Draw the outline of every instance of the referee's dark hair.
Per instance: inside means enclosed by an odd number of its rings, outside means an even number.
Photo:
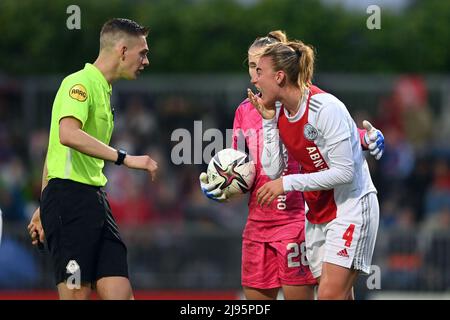
[[[149,28],[140,25],[136,22],[132,20],[124,18],[113,18],[104,23],[100,33],[100,49],[105,48],[110,46],[111,40],[119,36],[124,34],[132,36],[148,36]]]

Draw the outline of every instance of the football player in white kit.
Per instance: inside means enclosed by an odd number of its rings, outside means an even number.
[[[262,162],[265,172],[274,180],[267,183],[257,191],[258,201],[261,206],[269,204],[279,195],[291,191],[303,191],[309,210],[306,216],[306,252],[311,271],[319,281],[318,299],[353,299],[352,288],[359,272],[369,273],[378,228],[379,208],[376,190],[372,182],[367,164],[360,145],[360,137],[356,125],[344,104],[335,97],[312,85],[314,54],[312,48],[299,41],[286,43],[277,43],[267,48],[259,61],[257,68],[257,87],[262,91],[262,97],[256,96],[249,90],[249,99],[263,117],[264,143]],[[283,154],[287,149],[301,165],[300,173],[281,176],[284,167]],[[283,108],[275,109],[275,101],[281,101]]]

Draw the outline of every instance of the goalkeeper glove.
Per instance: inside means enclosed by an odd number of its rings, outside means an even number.
[[[367,131],[364,136],[364,142],[367,144],[370,154],[375,157],[376,160],[379,160],[382,156],[383,155],[385,146],[384,141],[384,137],[381,131],[372,126],[372,125],[369,121],[365,120],[363,122],[363,126]]]
[[[207,174],[204,172],[202,172],[199,177],[201,189],[205,196],[215,201],[222,202],[224,202],[228,200],[227,196],[226,196],[220,188],[213,184],[209,184]]]

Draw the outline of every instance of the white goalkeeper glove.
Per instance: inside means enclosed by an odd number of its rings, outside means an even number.
[[[199,177],[200,184],[202,192],[206,195],[205,196],[215,201],[222,202],[224,202],[228,200],[227,196],[226,196],[220,188],[215,185],[208,182],[208,178],[206,173],[202,172]]]
[[[363,126],[367,131],[364,136],[364,142],[367,144],[370,154],[375,157],[376,160],[379,160],[382,156],[383,155],[385,146],[384,141],[384,137],[381,131],[372,126],[372,125],[369,121],[365,120],[363,122]]]

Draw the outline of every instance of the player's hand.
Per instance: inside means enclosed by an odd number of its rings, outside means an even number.
[[[385,146],[384,141],[384,137],[381,131],[372,126],[372,125],[369,121],[365,120],[363,122],[363,126],[367,131],[364,136],[364,141],[367,145],[371,155],[375,157],[376,160],[379,160],[382,156],[383,155]]]
[[[146,155],[141,156],[137,156],[127,155],[124,160],[124,164],[129,168],[146,170],[150,173],[152,180],[153,181],[155,181],[157,177],[157,172],[158,166],[157,162],[153,160],[150,156]]]
[[[208,178],[206,173],[202,172],[199,177],[200,184],[202,192],[206,195],[205,196],[213,200],[220,202],[224,202],[228,200],[226,196],[222,191],[222,190],[215,185],[208,182]]]
[[[41,223],[40,214],[40,208],[37,208],[34,213],[27,228],[30,236],[31,237],[32,245],[39,245],[39,243],[43,244],[45,239],[44,231]]]
[[[274,199],[280,195],[284,193],[283,183],[282,178],[278,178],[278,179],[271,181],[268,182],[261,187],[257,192],[257,199],[258,205],[259,203],[262,208],[266,203],[268,207]]]
[[[276,114],[276,109],[274,105],[273,108],[269,108],[264,105],[260,96],[254,94],[251,89],[247,89],[248,97],[253,106],[254,106],[263,118],[269,120],[274,118]]]

